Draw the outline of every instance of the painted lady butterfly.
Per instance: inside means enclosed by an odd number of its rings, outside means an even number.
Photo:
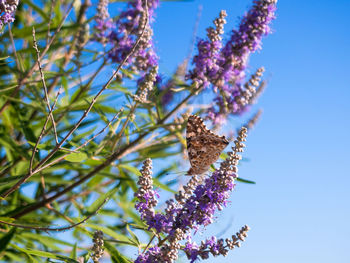
[[[208,130],[200,117],[195,115],[191,115],[188,119],[186,130],[186,137],[188,156],[190,161],[191,167],[187,173],[187,175],[197,175],[205,173],[210,167],[219,157],[221,153],[224,149],[230,142],[223,136],[219,136]]]

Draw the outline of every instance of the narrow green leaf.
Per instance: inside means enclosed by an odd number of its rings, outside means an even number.
[[[155,186],[167,191],[172,193],[176,194],[177,192],[171,189],[171,188],[164,184],[160,182],[157,178],[153,178],[153,182]]]
[[[70,257],[76,260],[77,258],[77,243],[75,243],[70,255]]]
[[[110,255],[113,262],[116,263],[128,263],[133,262],[129,260],[124,256],[112,245],[108,242],[104,242],[104,245]]]
[[[52,253],[43,251],[28,249],[23,248],[19,247],[14,244],[11,244],[12,247],[20,251],[30,255],[53,259],[60,260],[64,262],[71,263],[79,263],[78,261],[65,256]]]
[[[42,16],[42,18],[46,20],[47,22],[49,19],[47,15],[44,11],[43,9],[36,5],[35,5],[33,1],[25,0],[22,1],[31,7]]]
[[[83,161],[87,159],[88,155],[82,152],[78,152],[80,153],[73,153],[64,158],[67,161],[72,162],[76,162],[78,163]]]
[[[0,252],[1,252],[5,250],[7,246],[10,242],[14,235],[16,230],[16,228],[12,228],[10,231],[0,238]]]
[[[126,226],[127,231],[130,233],[130,234],[135,242],[139,247],[140,244],[139,240],[138,238],[130,228],[128,223]]]
[[[24,259],[17,254],[6,251],[4,255],[12,260],[14,261],[12,262],[22,262],[23,260]]]
[[[4,178],[0,178],[0,186],[11,185],[13,185],[11,184],[15,181],[17,181],[23,177],[23,175],[19,176],[13,176]]]
[[[118,241],[120,241],[124,243],[129,245],[136,246],[136,244],[135,243],[130,241],[130,239],[123,235],[118,234],[113,230],[107,227],[105,227],[98,225],[90,223],[85,223],[84,225],[87,227],[93,228],[93,229],[102,231],[103,233],[112,237]]]
[[[256,182],[249,180],[241,178],[237,177],[239,178],[236,178],[237,181],[243,183],[252,184],[256,184]]]
[[[119,166],[119,167],[124,169],[138,176],[140,176],[141,175],[139,170],[135,167],[130,165],[125,164],[121,164],[117,166]]]
[[[103,203],[107,199],[111,198],[111,196],[112,196],[117,192],[119,188],[118,187],[114,187],[106,193],[103,194],[99,196],[99,198],[93,202],[93,204],[88,207],[87,210],[90,214],[95,212]]]
[[[23,232],[25,233],[21,233],[21,236],[32,240],[38,241],[44,244],[49,246],[52,244],[59,244],[72,247],[74,246],[73,244],[66,241],[62,240],[52,237],[34,233]],[[53,249],[53,246],[52,247]]]

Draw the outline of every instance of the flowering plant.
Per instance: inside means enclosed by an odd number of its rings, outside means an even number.
[[[194,242],[195,234],[214,221],[215,211],[220,211],[228,205],[228,199],[238,179],[237,167],[248,131],[253,127],[261,113],[256,113],[237,133],[232,149],[218,168],[201,175],[192,175],[179,191],[174,191],[173,183],[180,184],[179,180],[168,182],[166,175],[176,171],[178,164],[196,165],[193,155],[206,156],[214,155],[213,161],[204,160],[208,167],[221,155],[213,148],[207,148],[201,136],[191,143],[197,147],[189,152],[189,137],[186,144],[183,136],[189,113],[201,115],[212,124],[213,131],[202,129],[212,142],[219,138],[225,147],[230,142],[214,134],[231,116],[241,118],[257,100],[265,85],[262,66],[248,78],[247,69],[249,56],[261,47],[262,37],[269,33],[276,6],[276,0],[254,0],[249,10],[242,18],[237,28],[224,37],[224,27],[228,14],[223,9],[214,20],[214,26],[207,29],[207,36],[195,42],[195,55],[180,63],[173,76],[165,76],[159,67],[153,28],[161,3],[157,0],[137,0],[122,4],[124,9],[116,14],[111,13],[119,3],[111,3],[107,0],[92,1],[32,1],[0,0],[0,204],[0,258],[7,262],[35,262],[58,260],[66,262],[98,262],[108,255],[112,262],[173,262],[183,255],[191,262],[211,256],[225,255],[244,241],[250,227],[244,226],[234,235],[224,240],[213,237],[204,240],[198,245]],[[199,105],[200,94],[206,94],[209,102]],[[163,192],[175,194],[173,198],[163,201]],[[165,204],[165,210],[157,210],[157,202]],[[152,162],[158,165],[153,173]],[[137,169],[142,161],[141,174]],[[163,191],[158,194],[154,186]],[[55,232],[51,237],[47,232]]]

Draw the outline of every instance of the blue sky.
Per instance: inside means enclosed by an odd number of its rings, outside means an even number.
[[[240,176],[257,181],[256,185],[238,184],[231,198],[231,205],[218,216],[218,222],[204,232],[201,238],[224,231],[222,237],[229,236],[246,223],[252,228],[246,241],[241,248],[231,252],[227,258],[220,257],[205,262],[275,263],[304,262],[350,262],[349,247],[350,223],[349,188],[350,183],[349,148],[350,80],[349,76],[350,62],[350,20],[348,14],[350,7],[350,1],[298,1],[287,0],[278,2],[277,18],[272,25],[274,33],[263,40],[263,50],[251,56],[250,65],[252,71],[263,65],[270,84],[257,105],[264,110],[262,119],[254,130],[249,134],[246,151],[243,156],[251,159],[240,167]],[[174,68],[187,54],[199,4],[203,6],[198,32],[198,36],[204,36],[206,28],[223,8],[228,12],[228,24],[224,27],[227,31],[238,23],[238,18],[250,5],[251,1],[208,0],[185,2],[163,2],[158,10],[155,25],[155,38],[158,52],[161,58],[161,70],[169,74]]]

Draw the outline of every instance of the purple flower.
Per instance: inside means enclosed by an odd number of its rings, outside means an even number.
[[[193,60],[194,67],[187,75],[187,79],[191,79],[195,89],[199,90],[211,86],[214,93],[216,93],[213,105],[209,109],[207,113],[207,118],[211,120],[215,124],[222,124],[229,114],[234,115],[240,114],[246,110],[246,104],[240,101],[244,88],[245,70],[247,66],[249,55],[261,47],[261,43],[262,37],[270,32],[269,24],[274,18],[277,0],[255,0],[253,6],[242,19],[238,29],[232,31],[230,37],[224,46],[220,36],[223,32],[224,17],[221,13],[219,18],[214,21],[216,29],[208,28],[208,40],[200,40],[197,45],[198,53]]]
[[[157,197],[156,193],[153,189],[152,168],[152,163],[151,159],[146,159],[143,164],[141,171],[141,175],[138,182],[140,186],[138,190],[135,194],[135,196],[139,201],[135,204],[135,208],[139,211],[141,215],[141,219],[145,219],[148,223],[154,221],[155,214],[154,209],[158,202],[156,197]]]
[[[190,239],[185,245],[184,250],[187,256],[187,258],[191,260],[191,263],[194,262],[200,258],[205,259],[209,258],[209,254],[213,254],[211,255],[215,256],[221,255],[226,256],[228,253],[228,251],[240,246],[241,245],[239,241],[244,241],[247,236],[247,232],[251,229],[245,225],[240,230],[236,235],[232,235],[231,239],[227,238],[226,237],[225,241],[222,239],[218,239],[214,236],[201,242],[201,245],[199,246],[194,242],[192,243]]]
[[[17,8],[19,1],[20,0],[0,0],[0,30],[2,29],[3,25],[9,23],[14,22],[15,18],[14,19],[15,12]]]
[[[154,247],[149,248],[146,253],[140,254],[136,260],[133,262],[138,263],[148,263],[159,262],[163,262],[161,261],[157,261],[156,258],[160,253],[160,249],[158,246],[154,246]]]
[[[225,63],[231,62],[234,62],[233,69],[233,74],[239,76],[246,66],[249,54],[256,51],[257,49],[261,48],[261,43],[262,37],[270,33],[270,29],[269,25],[275,17],[274,13],[276,9],[277,0],[255,0],[252,7],[242,19],[238,30],[233,30],[231,36],[222,51],[222,55],[227,58]],[[225,76],[230,80],[232,76]]]
[[[216,61],[220,59],[219,51],[222,47],[222,40],[221,36],[223,33],[223,27],[226,22],[225,17],[227,16],[226,12],[222,10],[218,18],[214,20],[215,28],[209,27],[207,30],[207,34],[208,40],[200,39],[197,44],[198,54],[194,57],[192,62],[195,66],[189,73],[186,77],[192,80],[196,88],[202,87],[204,88],[209,86],[209,84],[215,82],[214,77],[218,74],[219,68]]]
[[[130,52],[141,33],[143,32],[143,35],[140,40],[134,54],[128,60],[125,65],[131,70],[138,72],[141,71],[146,71],[150,68],[156,66],[158,58],[154,51],[152,39],[153,32],[148,22],[153,22],[153,13],[158,4],[158,0],[151,0],[147,1],[148,6],[147,8],[147,13],[144,6],[144,1],[140,0],[128,2],[128,8],[120,14],[115,24],[115,30],[113,30],[109,36],[109,42],[113,48],[108,54],[114,63],[121,63]],[[145,16],[148,12],[148,18]]]
[[[245,76],[245,71],[248,61],[249,55],[261,47],[261,41],[263,36],[267,35],[271,31],[269,25],[275,16],[274,14],[276,7],[277,0],[255,0],[252,7],[242,19],[238,30],[233,30],[230,38],[222,49],[220,54],[222,59],[217,59],[220,70],[216,84],[221,91],[216,98],[216,102],[211,109],[208,117],[213,120],[214,123],[218,123],[217,118],[221,119],[221,115],[234,114],[239,114],[245,110],[245,105],[236,100],[238,100],[242,89]]]
[[[97,8],[97,13],[95,19],[96,22],[95,29],[94,39],[103,44],[106,44],[108,40],[108,36],[110,35],[112,28],[114,28],[113,22],[109,15],[108,8],[109,0],[99,0],[99,2]]]

